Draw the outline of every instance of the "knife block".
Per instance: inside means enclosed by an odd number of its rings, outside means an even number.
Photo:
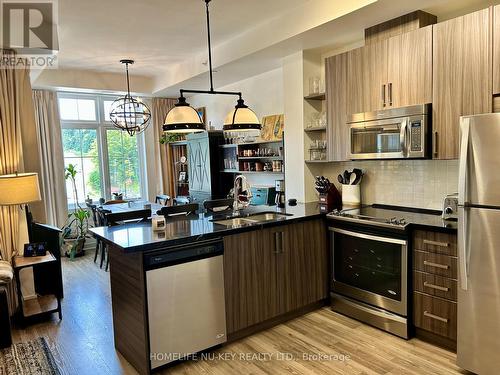
[[[325,193],[319,193],[319,208],[321,213],[327,213],[331,212],[335,209],[342,209],[342,199],[340,194],[336,187],[332,184],[329,190]]]

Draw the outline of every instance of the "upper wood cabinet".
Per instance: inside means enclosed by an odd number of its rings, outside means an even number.
[[[388,72],[387,77],[388,103],[388,107],[399,107],[432,102],[432,26],[428,26],[423,28],[402,34],[388,39]]]
[[[498,5],[493,8],[493,94],[500,94],[500,5]]]
[[[385,90],[387,78],[387,41],[383,41],[358,48],[347,53],[347,116],[352,114],[385,108],[384,101],[386,104],[386,92]]]
[[[347,115],[356,113],[432,102],[432,25],[406,33],[378,42],[348,52],[347,96],[348,100],[347,107]]]
[[[492,89],[490,27],[490,9],[486,9],[437,24],[433,26],[433,149],[433,159],[458,159],[459,143],[459,119],[461,115],[470,115],[491,112],[492,100]]]
[[[327,124],[328,152],[329,150],[328,160],[333,161],[343,161],[347,160],[347,155],[349,139],[347,123],[347,65],[348,53],[338,55],[326,58],[325,65],[326,72],[325,74],[326,92]]]

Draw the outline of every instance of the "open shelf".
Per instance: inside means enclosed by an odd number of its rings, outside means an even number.
[[[246,174],[284,174],[284,172],[272,171],[240,171],[237,173]]]
[[[225,144],[219,146],[222,148],[228,148],[242,146],[256,145],[263,144],[268,144],[281,143],[283,142],[282,138],[281,140],[263,140],[252,142],[241,143],[235,144]]]
[[[282,161],[283,159],[283,157],[277,156],[254,156],[250,157],[238,157],[238,160],[257,160],[261,159],[272,160]]]
[[[327,128],[325,127],[310,127],[312,128],[307,128],[303,130],[306,132],[315,132],[326,131]]]
[[[328,163],[331,161],[327,160],[305,160],[305,163],[311,164],[322,163]]]
[[[16,256],[14,259],[14,267],[17,268],[21,268],[30,267],[34,265],[38,265],[39,264],[52,262],[56,261],[56,258],[49,252],[47,252],[46,255],[42,256],[27,257],[21,256]]]
[[[58,310],[58,301],[56,295],[42,295],[44,296],[39,296],[33,299],[23,300],[22,305],[23,303],[23,313],[24,317],[28,317],[41,314],[50,312],[54,312]]]
[[[224,169],[220,171],[223,173],[239,173],[239,171],[238,170],[230,169]]]
[[[325,100],[326,96],[325,93],[319,93],[317,94],[312,94],[304,97],[305,100]]]

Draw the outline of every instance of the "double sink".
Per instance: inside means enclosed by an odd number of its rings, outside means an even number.
[[[211,220],[216,224],[222,225],[228,227],[238,227],[254,225],[275,221],[285,220],[289,216],[293,216],[292,214],[288,214],[272,212],[263,212],[261,213],[251,214],[246,216],[240,217],[227,218],[218,220],[217,219]]]

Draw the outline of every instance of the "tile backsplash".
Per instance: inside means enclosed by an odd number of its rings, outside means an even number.
[[[447,195],[458,191],[458,160],[443,161],[431,160],[391,160],[389,161],[355,161],[332,163],[325,167],[323,173],[338,186],[337,175],[346,169],[361,168],[365,174],[361,186],[361,197],[363,205],[375,203],[402,206],[435,209],[441,210],[443,198]]]

